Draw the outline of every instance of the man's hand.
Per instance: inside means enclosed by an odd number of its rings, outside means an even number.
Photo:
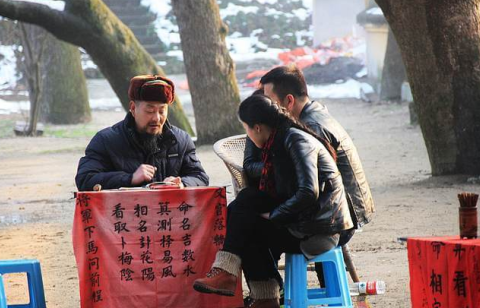
[[[132,180],[131,183],[133,186],[137,186],[145,182],[150,182],[153,178],[157,168],[151,165],[145,164],[141,164],[133,174]]]
[[[184,186],[182,182],[180,177],[174,177],[170,176],[166,178],[162,181],[165,182],[167,182],[168,184],[168,182],[178,185],[179,188],[184,188]]]

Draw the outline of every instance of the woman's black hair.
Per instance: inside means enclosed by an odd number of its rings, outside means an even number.
[[[276,129],[284,127],[294,127],[310,134],[319,140],[325,147],[332,157],[336,160],[336,153],[332,146],[323,138],[319,136],[313,131],[298,121],[289,114],[286,109],[280,106],[268,97],[260,94],[261,95],[253,95],[245,99],[240,105],[238,111],[238,118],[252,128],[256,124],[263,124]]]

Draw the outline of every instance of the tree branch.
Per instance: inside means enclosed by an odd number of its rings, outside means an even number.
[[[52,9],[45,5],[29,2],[5,0],[0,0],[0,15],[13,20],[16,20],[32,24],[42,27],[59,39],[81,47],[81,44],[88,32],[89,26],[81,19],[67,11],[60,11]]]

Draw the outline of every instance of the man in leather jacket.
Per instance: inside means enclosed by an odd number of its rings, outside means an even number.
[[[351,138],[345,130],[329,113],[326,107],[318,102],[310,100],[305,79],[301,70],[294,66],[281,66],[273,69],[267,73],[261,78],[260,83],[264,93],[289,111],[292,116],[304,124],[331,145],[337,154],[337,166],[341,175],[354,227],[340,233],[339,246],[343,246],[353,237],[355,230],[370,222],[375,211],[372,195],[357,151]],[[247,175],[249,185],[257,185],[264,164],[259,160],[262,151],[256,147],[251,140],[247,137],[244,155],[244,169]],[[315,266],[320,282],[323,283],[323,271],[320,263],[316,263]]]
[[[160,76],[148,75],[132,77],[128,93],[130,100],[130,110],[124,120],[111,127],[102,130],[95,135],[87,147],[84,156],[80,160],[76,177],[77,188],[81,191],[93,190],[94,186],[98,184],[104,189],[116,189],[122,187],[129,187],[140,186],[155,181],[172,182],[180,187],[187,186],[205,186],[209,185],[209,179],[196,155],[194,143],[186,132],[170,124],[167,119],[169,106],[174,100],[174,83],[168,79]]]
[[[347,132],[329,113],[326,107],[318,102],[309,100],[306,83],[302,72],[296,66],[281,66],[271,70],[262,77],[260,81],[265,94],[287,109],[293,116],[321,137],[328,141],[336,151],[337,157],[337,163],[351,208],[351,214],[356,230],[371,221],[375,208],[371,192],[356,148]],[[261,150],[255,147],[247,137],[244,159],[244,168],[250,181],[254,181],[260,176],[263,165],[259,160]],[[346,243],[353,235],[353,231],[343,234],[340,245]]]

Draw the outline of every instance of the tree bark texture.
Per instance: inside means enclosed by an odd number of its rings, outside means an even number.
[[[383,100],[401,100],[401,90],[402,84],[406,79],[406,74],[405,69],[400,51],[397,43],[395,37],[389,28],[388,38],[381,83],[381,89],[380,98]]]
[[[91,117],[86,80],[81,66],[80,53],[77,47],[59,40],[46,32],[47,38],[45,55],[42,60],[42,66],[45,73],[45,78],[43,82],[42,99],[41,105],[46,107],[45,118],[47,122],[55,124],[71,124],[84,123],[90,121]]]
[[[156,74],[164,76],[164,72],[138,41],[130,29],[123,24],[109,9],[101,0],[66,0],[65,11],[59,11],[51,9],[44,5],[20,1],[0,0],[0,15],[12,19],[34,24],[44,28],[59,39],[84,48],[109,82],[115,92],[119,98],[125,110],[129,109],[129,100],[127,94],[130,80],[133,76],[145,74]],[[177,97],[175,104],[170,108],[169,121],[193,135],[193,131]]]
[[[458,174],[480,174],[480,10],[480,0],[377,0],[395,36],[401,51],[418,113],[419,121],[427,148],[433,175]]]
[[[226,25],[221,21],[218,5],[215,0],[172,0],[173,11],[178,23],[185,65],[195,114],[195,118],[198,137],[200,143],[212,143],[221,138],[241,133],[243,130],[237,118],[236,114],[240,98],[236,80],[234,63],[229,54],[224,40],[228,30]]]

